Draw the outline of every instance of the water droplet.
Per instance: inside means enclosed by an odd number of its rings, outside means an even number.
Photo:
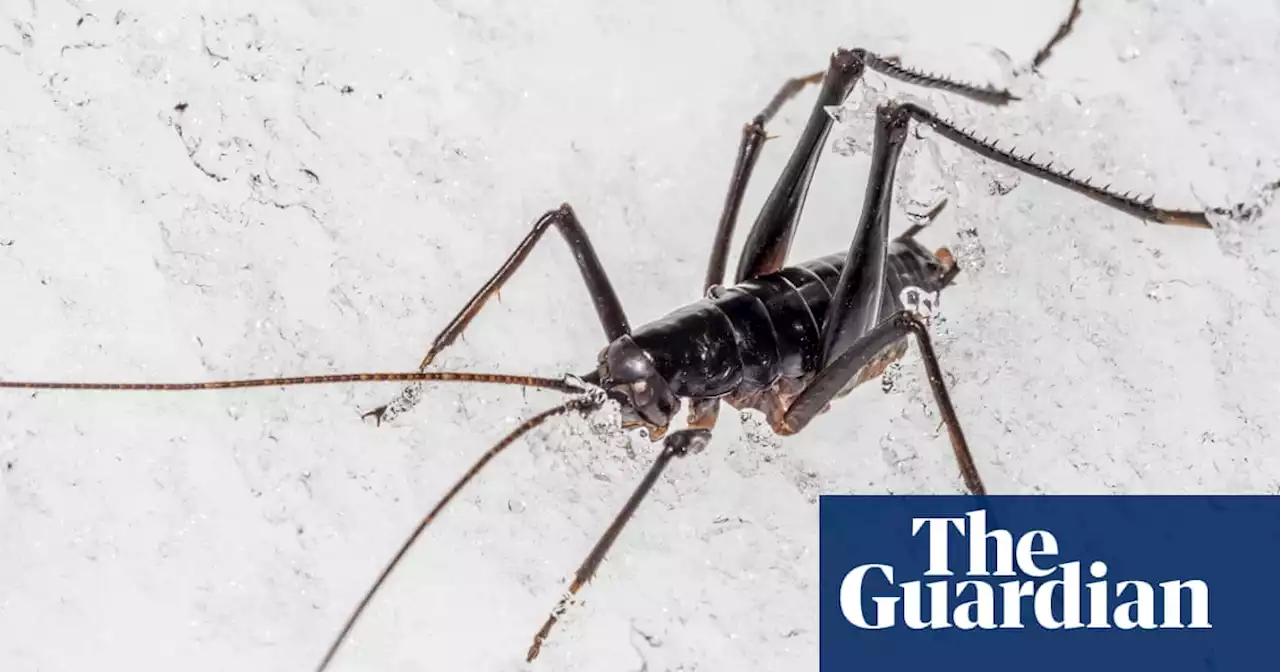
[[[832,145],[833,151],[842,156],[851,156],[861,153],[869,153],[874,139],[875,111],[875,102],[871,97],[874,92],[865,87],[859,87],[839,106],[828,106],[824,109],[836,124]]]
[[[902,376],[902,367],[900,361],[895,361],[888,366],[882,374],[881,383],[881,389],[884,394],[891,394],[896,388],[898,383]]]
[[[1021,178],[1020,172],[1012,169],[1007,169],[1002,166],[999,166],[992,169],[987,172],[988,184],[988,193],[991,195],[1003,196],[1008,194],[1020,184]]]
[[[908,143],[900,164],[894,201],[914,218],[925,218],[944,200],[955,203],[958,196],[955,186],[956,181],[941,159],[937,145],[934,140],[926,138],[920,141]]]
[[[958,233],[959,242],[952,248],[952,252],[961,268],[970,272],[980,271],[985,265],[985,248],[980,239],[976,228],[965,228]]]

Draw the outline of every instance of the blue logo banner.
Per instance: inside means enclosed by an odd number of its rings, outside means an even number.
[[[1143,670],[1166,672],[1280,669],[1276,654],[1280,631],[1280,496],[825,496],[820,499],[820,672],[941,670],[1115,672]]]

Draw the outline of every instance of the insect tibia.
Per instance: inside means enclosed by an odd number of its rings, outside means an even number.
[[[907,83],[950,92],[970,98],[979,102],[994,105],[1003,105],[1018,99],[1010,91],[989,86],[983,86],[954,79],[933,73],[926,72],[906,67],[868,52],[863,52],[866,65],[872,70],[881,74]]]
[[[1147,221],[1203,228],[1211,228],[1203,212],[1162,209],[1153,205],[1150,199],[1145,200],[1104,187],[1095,186],[1089,179],[1080,179],[1073,176],[1074,171],[1055,168],[1053,162],[1037,162],[1034,154],[1022,155],[999,147],[998,142],[981,137],[923,108],[907,103],[902,106],[918,122],[930,126],[940,135],[986,158],[1048,181],[1117,210]]]

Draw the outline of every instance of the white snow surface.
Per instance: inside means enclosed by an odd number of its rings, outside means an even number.
[[[823,69],[834,48],[860,46],[969,81],[1003,83],[998,49],[1023,64],[1053,31],[1071,3],[943,0],[706,3],[581,0],[535,3],[446,0],[428,2],[4,0],[0,11],[0,377],[12,380],[171,381],[414,369],[430,341],[547,209],[571,202],[586,226],[635,325],[696,299],[741,128],[787,78]],[[1016,82],[1024,99],[997,111],[960,98],[867,78],[875,96],[912,95],[968,128],[1171,207],[1256,207],[1212,232],[1146,224],[1031,177],[1018,177],[928,134],[910,144],[898,188],[950,191],[953,202],[922,238],[929,245],[980,245],[986,253],[945,294],[933,329],[958,410],[988,488],[995,493],[1260,493],[1280,490],[1280,357],[1280,218],[1266,206],[1279,176],[1280,10],[1271,2],[1088,0],[1076,29],[1039,73]],[[482,385],[433,385],[417,409],[378,429],[359,414],[396,396],[396,384],[178,393],[0,392],[0,670],[312,670],[351,609],[411,528],[469,464],[522,418],[558,402],[558,394]],[[960,493],[963,488],[913,345],[887,394],[872,383],[856,390],[796,437],[776,439],[753,415],[723,412],[710,449],[671,466],[533,665],[522,662],[531,636],[657,451],[643,436],[620,433],[609,414],[553,420],[502,455],[414,547],[339,654],[333,670],[804,670],[817,668],[818,495],[829,493]],[[436,368],[558,375],[589,370],[605,340],[565,244],[551,236]],[[826,152],[791,259],[800,260],[846,247],[861,207],[867,158]],[[743,211],[739,243],[796,139],[817,91],[809,89],[778,116]]]

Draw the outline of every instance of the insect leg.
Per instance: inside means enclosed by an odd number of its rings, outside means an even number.
[[[1152,198],[1141,199],[1134,194],[1113,192],[1109,185],[1102,187],[1094,186],[1089,179],[1082,180],[1073,176],[1074,171],[1055,169],[1052,163],[1042,164],[1034,162],[1033,155],[1023,156],[998,148],[995,142],[982,139],[914,103],[896,103],[891,105],[901,110],[918,122],[928,125],[941,135],[982,156],[1030,175],[1041,178],[1117,210],[1146,221],[1208,229],[1212,228],[1204,211],[1173,210],[1155,207]]]
[[[789,79],[780,88],[763,111],[742,128],[742,135],[730,183],[714,240],[704,285],[704,291],[723,282],[729,245],[731,241],[743,197],[763,144],[767,139],[766,126],[786,102],[795,96],[808,85],[821,82],[825,72],[818,72],[806,76]]]
[[[882,320],[880,315],[886,284],[886,270],[893,183],[897,162],[906,139],[911,117],[890,106],[882,105],[877,109],[870,169],[860,218],[847,254],[845,263],[831,300],[822,330],[823,348],[822,363],[824,367]]]
[[[854,51],[865,63],[868,68],[882,75],[907,83],[963,96],[980,103],[996,106],[1001,106],[1018,99],[1008,90],[986,85],[979,85],[921,71],[903,66],[895,60],[883,57],[863,49],[855,49]]]
[[[781,268],[784,264],[812,177],[833,121],[825,109],[829,106],[839,105],[851,91],[865,70],[863,60],[857,53],[841,49],[832,55],[819,95],[797,144],[750,231],[741,254],[735,282],[740,282]]]
[[[821,91],[795,149],[750,230],[741,255],[735,281],[739,282],[778,270],[784,264],[822,148],[833,122],[826,108],[843,102],[867,68],[900,81],[962,95],[986,104],[1003,105],[1015,99],[1007,90],[972,84],[904,67],[894,61],[860,48],[850,50],[840,49],[833,54]],[[716,274],[719,247],[726,246],[733,226],[722,218],[707,278],[709,285]],[[738,187],[739,172],[735,171],[735,180],[731,185],[729,204],[734,203],[734,188]],[[766,111],[780,105],[778,96]]]
[[[900,311],[881,322],[841,352],[819,372],[787,410],[782,423],[784,434],[792,434],[799,431],[845,388],[858,372],[878,355],[910,334],[915,337],[919,346],[929,382],[942,416],[966,487],[973,494],[982,495],[986,492],[963,434],[926,326],[919,318],[907,311]]]
[[[1210,228],[1205,212],[1155,208],[1152,201],[1094,186],[1088,181],[1072,177],[1072,171],[1063,172],[1034,162],[1031,156],[1024,157],[999,149],[995,144],[978,138],[913,103],[886,103],[877,108],[876,134],[872,151],[872,165],[861,217],[823,328],[823,363],[828,363],[879,322],[885,284],[884,268],[895,166],[906,138],[907,123],[912,120],[929,125],[940,134],[984,157],[1054,183],[1122,212],[1150,221],[1202,228]],[[945,279],[947,284],[954,278],[953,274]]]
[[[842,272],[832,296],[822,334],[824,348],[819,373],[791,403],[778,428],[784,434],[797,433],[849,386],[859,372],[884,352],[896,345],[910,332],[916,334],[934,393],[940,407],[967,487],[977,495],[984,491],[956,417],[925,327],[914,316],[904,311],[882,321],[880,314],[885,292],[889,226],[894,175],[899,156],[907,138],[911,116],[895,105],[882,105],[877,108],[870,169],[862,211]]]
[[[995,105],[1002,105],[1018,99],[1008,91],[988,86],[980,86],[926,73],[902,66],[894,60],[884,58],[868,52],[863,52],[867,67],[883,75],[905,82],[958,94],[983,103]],[[1070,34],[1081,13],[1081,0],[1074,0],[1067,17],[1059,24],[1054,34],[1035,54],[1029,64],[1015,71],[1015,76],[1030,72],[1037,72],[1039,67],[1051,56],[1054,48]]]
[[[558,229],[573,252],[606,336],[609,342],[630,332],[630,328],[625,313],[608,277],[586,233],[570,206],[564,203],[560,208],[547,212],[538,219],[530,232],[495,273],[468,302],[435,339],[418,367],[418,371],[424,371],[438,354],[460,336],[489,298],[498,293],[507,281],[520,267],[545,233],[552,227]],[[421,384],[406,386],[395,400],[366,413],[365,417],[374,417],[379,424],[413,408],[417,403],[421,393]]]
[[[569,588],[536,634],[526,656],[526,662],[534,660],[539,654],[542,646],[555,624],[568,608],[570,602],[584,585],[591,580],[607,553],[661,474],[674,458],[701,451],[709,443],[711,436],[709,429],[683,429],[672,433],[664,439],[663,449],[640,483],[577,570]]]
[[[1081,0],[1073,0],[1068,16],[1059,26],[1055,33],[1043,47],[1037,51],[1027,69],[1033,72],[1038,71],[1039,67],[1050,57],[1054,48],[1069,35],[1081,13]]]

